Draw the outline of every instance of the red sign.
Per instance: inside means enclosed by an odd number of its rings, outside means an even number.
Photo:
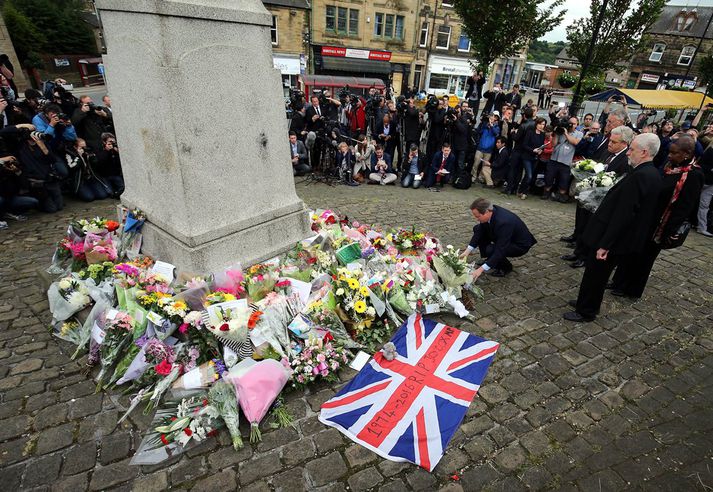
[[[363,59],[385,61],[390,61],[391,56],[391,52],[385,51],[377,51],[358,49],[339,47],[323,46],[321,50],[322,56],[341,57]]]

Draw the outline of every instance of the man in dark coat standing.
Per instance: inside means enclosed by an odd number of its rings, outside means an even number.
[[[421,113],[415,105],[413,98],[408,99],[408,108],[403,117],[403,135],[405,142],[405,148],[410,149],[411,145],[419,146],[421,133]]]
[[[507,257],[520,257],[527,253],[537,241],[520,218],[509,210],[494,205],[488,200],[484,198],[478,198],[471,205],[470,209],[473,216],[479,223],[473,229],[473,235],[468,246],[461,256],[464,260],[478,247],[481,257],[487,260],[473,272],[473,281],[477,280],[485,271],[496,277],[503,277],[512,271],[513,267]]]
[[[641,134],[634,139],[627,152],[632,170],[610,190],[595,213],[591,217],[584,232],[582,240],[588,249],[585,271],[581,283],[577,300],[569,302],[576,310],[564,313],[563,318],[570,321],[593,321],[599,311],[607,282],[612,271],[623,258],[642,251],[647,241],[656,210],[656,204],[661,184],[661,176],[652,161],[658,151],[660,144],[658,137],[653,134]]]

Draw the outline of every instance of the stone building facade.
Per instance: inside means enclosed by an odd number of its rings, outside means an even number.
[[[271,38],[273,50],[273,61],[275,68],[280,69],[282,75],[283,87],[286,96],[289,92],[289,88],[297,86],[297,77],[301,74],[307,73],[309,50],[310,5],[307,0],[263,0],[264,5],[273,17],[273,25],[271,29]]]
[[[14,48],[3,17],[0,14],[0,53],[4,53],[8,55],[9,59],[13,66],[14,70],[14,81],[19,91],[21,92],[30,87],[30,85],[22,69]]]
[[[713,52],[713,28],[710,24],[713,13],[713,7],[688,8],[679,6],[666,6],[659,18],[648,31],[649,42],[632,58],[629,78],[627,86],[633,88],[651,89],[679,87],[692,89],[700,85],[698,68],[701,57]]]

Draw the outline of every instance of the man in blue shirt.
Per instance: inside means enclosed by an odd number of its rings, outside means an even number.
[[[52,136],[51,147],[56,149],[61,140],[73,142],[77,139],[76,131],[69,118],[62,119],[61,108],[54,104],[48,104],[43,110],[43,112],[38,114],[33,118],[32,123],[35,127],[37,131]]]

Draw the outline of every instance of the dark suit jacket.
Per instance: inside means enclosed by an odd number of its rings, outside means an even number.
[[[514,107],[515,111],[516,110],[521,107],[521,96],[519,93],[515,93],[509,92],[504,97],[504,101]],[[495,108],[499,111],[500,111],[500,108]]]
[[[385,152],[383,154],[383,160],[387,163],[387,168],[386,173],[394,173],[391,156]],[[376,169],[376,165],[379,159],[374,151],[371,156],[371,165],[370,172],[373,173],[377,172]]]
[[[396,122],[392,121],[389,126],[389,136],[391,137],[388,141],[378,136],[380,136],[384,131],[383,121],[379,121],[376,125],[375,135],[377,143],[378,143],[385,147],[388,145],[395,145],[398,135]]]
[[[591,158],[602,142],[604,138],[604,134],[600,132],[590,140],[582,138],[575,148],[575,156],[581,156],[585,158]],[[606,145],[603,147],[606,148]]]
[[[439,151],[434,154],[429,171],[430,173],[435,174],[440,168],[443,157],[443,152]],[[456,160],[453,152],[451,152],[446,160],[445,169],[451,173],[453,172],[454,165]]]
[[[297,150],[297,154],[299,158],[300,163],[306,163],[308,158],[307,150],[303,142],[297,140],[296,145]],[[288,143],[290,150],[291,155],[292,153],[292,145],[288,142]]]
[[[589,220],[582,238],[585,245],[595,250],[602,248],[608,250],[610,254],[631,254],[641,251],[649,238],[649,234],[656,210],[656,205],[661,186],[661,176],[651,161],[639,165],[618,182],[612,188],[607,194],[599,207]]]
[[[694,167],[689,173],[676,201],[671,208],[671,212],[664,227],[663,237],[670,237],[676,233],[685,220],[695,224],[699,205],[701,192],[705,180],[703,172],[699,167]],[[672,197],[681,174],[666,174],[662,179],[661,192],[658,198],[654,224],[652,224],[652,237]]]
[[[486,263],[492,267],[497,267],[501,260],[506,258],[506,252],[512,245],[527,252],[537,241],[531,233],[525,224],[517,215],[510,211],[498,206],[494,206],[492,216],[489,223],[485,224],[477,224],[473,230],[474,234],[469,245],[474,248],[478,248],[482,231],[481,227],[488,227],[490,230],[490,236],[494,244],[494,250],[491,256],[487,258]]]
[[[491,158],[491,170],[493,179],[498,180],[506,178],[509,170],[510,153],[507,147],[503,147],[499,152],[496,148],[493,152]]]
[[[625,150],[617,155],[607,166],[605,170],[607,172],[615,172],[618,177],[626,173],[629,169],[629,165],[628,156],[626,155],[627,151]]]
[[[418,172],[420,173],[425,171],[426,163],[426,157],[419,153],[418,156]],[[410,164],[409,155],[407,154],[404,158],[402,164],[402,173],[409,173]]]
[[[316,131],[324,128],[324,121],[320,119],[313,121],[312,119],[317,113],[313,106],[309,106],[306,110],[306,113],[304,118],[307,131]],[[324,108],[320,107],[321,116],[325,116]]]

